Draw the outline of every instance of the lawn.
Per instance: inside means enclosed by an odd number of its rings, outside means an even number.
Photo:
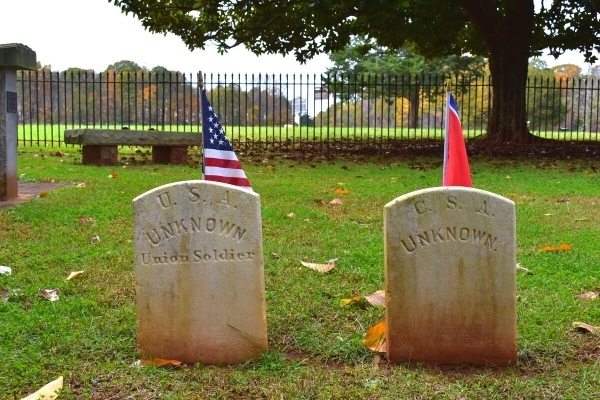
[[[341,307],[341,300],[383,289],[383,205],[412,190],[440,186],[441,158],[343,158],[327,161],[314,156],[296,160],[260,155],[242,157],[244,169],[261,200],[263,226],[269,351],[262,357],[237,366],[136,367],[136,334],[132,199],[155,186],[202,177],[196,161],[187,166],[153,165],[143,161],[143,153],[122,154],[127,163],[114,167],[82,166],[78,149],[20,149],[18,171],[22,182],[61,182],[66,184],[22,205],[0,211],[0,265],[12,267],[12,275],[0,275],[0,284],[10,296],[0,304],[0,399],[20,399],[61,375],[65,386],[58,399],[409,399],[576,399],[600,397],[600,337],[573,328],[574,320],[600,327],[600,299],[578,299],[577,294],[600,291],[600,162],[587,160],[509,159],[471,158],[474,186],[509,198],[517,204],[517,261],[523,269],[517,270],[518,365],[506,368],[409,364],[389,365],[384,355],[370,351],[361,344],[368,328],[384,318],[384,309],[362,304]],[[318,263],[334,258],[339,260],[333,272],[322,274],[302,266],[299,260]],[[59,301],[50,301],[39,294],[40,289],[60,289]],[[573,249],[565,251],[539,251],[545,246],[559,246],[565,242]],[[72,271],[85,271],[71,280],[66,279]],[[348,193],[338,194],[333,191],[342,186]],[[328,204],[339,197],[344,204]]]
[[[443,140],[444,130],[439,128],[376,127],[356,126],[351,127],[307,126],[298,126],[288,127],[264,126],[224,126],[229,138],[236,142],[262,142],[278,146],[282,145],[346,141],[357,142],[366,147],[369,143],[373,144],[379,142],[396,141]],[[94,129],[121,129],[120,125],[101,125],[80,126],[73,124],[18,124],[18,144],[26,146],[59,146],[63,145],[64,130],[85,128]],[[542,138],[560,141],[598,142],[599,137],[597,132],[562,131],[547,131],[539,132],[531,132]],[[201,127],[194,125],[167,125],[163,127],[156,127],[158,131],[173,132],[201,132]],[[486,133],[480,129],[465,129],[464,134],[467,139],[478,138]],[[129,129],[144,130],[155,129],[149,125],[140,125],[136,126],[128,126]]]

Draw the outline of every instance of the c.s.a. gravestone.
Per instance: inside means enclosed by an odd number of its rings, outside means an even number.
[[[476,189],[457,187],[442,187],[416,191],[397,198],[385,206],[384,224],[386,293],[386,331],[388,360],[393,363],[413,361],[437,364],[514,365],[517,360],[516,335],[516,262],[515,205],[512,201],[492,193]]]
[[[267,334],[260,199],[257,193],[226,184],[197,180],[191,180],[164,185],[144,193],[133,200],[134,220],[134,243],[136,266],[137,334],[138,350],[143,358],[175,359],[188,364],[198,363],[215,365],[234,364],[249,360],[267,350]]]

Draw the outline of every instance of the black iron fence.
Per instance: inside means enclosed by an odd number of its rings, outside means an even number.
[[[19,72],[17,81],[19,130],[18,142],[20,146],[62,146],[64,129],[83,128],[148,129],[201,132],[200,87],[204,87],[229,137],[237,147],[246,148],[301,149],[305,146],[327,148],[351,144],[353,149],[381,148],[392,143],[441,142],[443,136],[446,78],[439,76],[362,76],[358,77],[302,75],[211,74],[207,75],[144,71],[115,73],[74,70],[63,72],[34,71]],[[527,86],[527,122],[531,132],[575,145],[597,140],[600,127],[600,87],[598,79],[565,79],[529,78]],[[483,135],[487,127],[492,90],[490,77],[458,77],[452,81],[465,136],[471,138]]]

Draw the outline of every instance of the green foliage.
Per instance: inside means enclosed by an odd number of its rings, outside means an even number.
[[[350,44],[341,51],[329,55],[334,65],[326,71],[327,75],[322,78],[330,93],[342,100],[356,102],[367,101],[372,103],[381,98],[395,109],[395,113],[402,113],[402,103],[405,98],[408,103],[408,127],[417,128],[420,104],[433,97],[439,96],[447,90],[447,84],[453,76],[461,75],[462,79],[453,81],[455,92],[462,93],[467,92],[470,84],[485,74],[485,63],[482,57],[452,56],[427,59],[406,47],[396,51],[378,46],[374,40],[366,38],[353,38]],[[369,81],[369,86],[365,80],[365,75]],[[376,82],[371,82],[372,76]]]
[[[221,52],[242,44],[256,54],[273,53],[287,54],[293,52],[299,61],[305,61],[321,53],[334,53],[342,50],[351,43],[352,37],[366,37],[375,41],[379,47],[399,50],[408,48],[428,58],[435,58],[468,54],[488,58],[494,87],[494,99],[489,117],[488,132],[497,142],[524,143],[533,139],[527,127],[526,118],[526,80],[529,55],[539,55],[546,47],[555,55],[573,49],[583,52],[587,61],[596,61],[593,51],[600,49],[600,21],[597,17],[598,8],[594,1],[582,0],[540,1],[541,8],[537,12],[533,0],[492,0],[478,1],[460,0],[369,1],[358,4],[354,1],[346,0],[256,2],[249,0],[234,3],[216,0],[150,2],[143,0],[109,0],[126,13],[131,13],[140,19],[144,27],[152,32],[173,33],[179,36],[190,49],[203,48],[213,41]],[[414,126],[416,111],[411,113],[411,126]]]

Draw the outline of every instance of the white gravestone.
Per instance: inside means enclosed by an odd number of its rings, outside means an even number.
[[[442,187],[416,191],[397,198],[385,206],[384,221],[386,299],[386,331],[388,360],[393,363],[414,361],[437,364],[461,364],[506,366],[517,364],[516,333],[516,227],[514,202],[492,193],[476,189],[457,187]]]
[[[249,360],[267,351],[267,335],[261,215],[259,194],[226,184],[197,180],[192,180],[160,186],[133,199],[135,258],[136,262],[137,330],[138,350],[143,358],[153,357],[178,360],[188,364],[197,363],[215,365],[235,364]]]

